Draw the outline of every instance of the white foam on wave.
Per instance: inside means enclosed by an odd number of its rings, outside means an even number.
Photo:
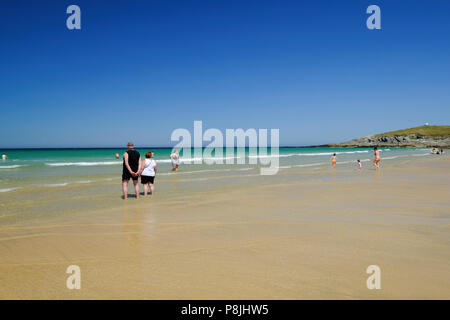
[[[323,165],[328,163],[324,162],[318,162],[318,163],[302,164],[298,165],[294,165],[294,167],[310,167]]]
[[[78,180],[76,181],[70,182],[52,183],[36,185],[36,186],[45,187],[62,187],[73,184],[88,184],[100,181],[102,180]],[[103,179],[106,180],[112,180],[115,178],[110,178],[108,179]]]
[[[61,187],[66,186],[70,183],[66,182],[65,183],[61,183],[49,184],[44,184],[38,186],[45,187]]]
[[[239,168],[241,169],[237,169],[237,171],[245,171],[252,170],[255,168]]]
[[[224,169],[208,169],[204,170],[188,171],[167,172],[165,173],[158,173],[158,175],[162,175],[164,176],[169,175],[173,175],[192,174],[202,173],[213,172],[220,172],[239,171],[246,171],[255,169],[253,168],[241,168],[233,169],[228,168]]]
[[[427,153],[423,154],[414,154],[412,155],[418,157],[421,156],[425,156],[430,155],[430,153]]]
[[[241,157],[203,157],[197,158],[199,157],[195,158],[180,158],[180,162],[183,163],[199,161],[211,160],[218,161],[222,161],[230,159],[236,159]],[[159,163],[171,163],[172,161],[173,160],[167,159],[154,159]]]
[[[267,154],[261,155],[263,154],[253,155],[246,155],[245,158],[273,158],[277,157],[282,158],[288,157],[303,156],[328,156],[334,153],[339,154],[347,154],[364,153],[368,153],[368,150],[357,150],[353,151],[321,152],[299,153],[279,154]],[[238,159],[243,157],[236,156],[231,157],[208,157],[184,158],[180,158],[180,162],[182,163],[200,161],[211,160],[218,161],[222,161],[230,159]],[[157,162],[162,163],[169,163],[172,161],[169,159],[164,159],[160,160],[156,159]]]
[[[303,156],[329,156],[335,154],[333,153],[340,154],[346,154],[363,153],[367,153],[370,151],[366,150],[358,150],[354,151],[348,151],[338,152],[340,151],[334,152],[323,152],[303,153],[298,153],[284,154],[280,154],[279,157],[284,157]],[[267,156],[254,156],[257,157],[274,157],[273,155],[269,155]]]
[[[16,168],[23,167],[23,165],[9,165],[7,166],[0,166],[0,169],[12,169]]]
[[[208,170],[204,170],[188,171],[175,172],[161,173],[157,174],[160,175],[172,175],[189,174],[201,173],[210,172],[223,172],[232,170],[230,169],[225,169],[219,170],[221,169],[212,170],[206,169]]]
[[[15,187],[11,188],[6,188],[0,189],[0,193],[3,193],[13,191],[21,188]]]
[[[92,166],[111,165],[117,165],[122,164],[122,162],[114,161],[104,161],[100,162],[63,162],[49,163],[45,163],[46,165],[51,166],[59,167],[60,166]]]

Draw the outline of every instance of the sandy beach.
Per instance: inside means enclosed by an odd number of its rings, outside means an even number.
[[[318,170],[293,169],[268,178],[254,179],[253,183],[240,183],[239,179],[210,188],[200,185],[195,189],[183,193],[181,187],[169,197],[156,194],[152,199],[102,201],[103,205],[81,206],[61,214],[0,224],[0,299],[450,299],[450,156],[442,155],[382,163],[382,168],[375,172],[367,162],[361,173],[352,168],[334,170],[326,168]],[[381,290],[368,290],[366,286],[366,267],[377,264],[381,269]],[[66,267],[77,264],[81,269],[81,290],[66,289]],[[117,182],[117,196],[121,188]]]

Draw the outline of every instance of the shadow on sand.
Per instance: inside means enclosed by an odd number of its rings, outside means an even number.
[[[128,194],[127,197],[130,198],[136,198],[136,194],[132,193],[134,194]],[[140,192],[140,196],[144,196],[144,192]],[[149,196],[152,195],[151,191],[150,193],[149,191],[147,195]],[[121,199],[124,199],[124,197],[122,194]]]

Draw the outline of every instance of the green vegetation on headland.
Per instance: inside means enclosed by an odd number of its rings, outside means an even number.
[[[446,148],[450,147],[450,126],[430,126],[426,125],[407,129],[392,131],[384,133],[376,134],[354,139],[350,141],[342,143],[325,145],[331,147],[372,147],[376,146],[389,147],[439,147]]]
[[[392,131],[374,135],[377,136],[401,136],[399,135],[409,136],[411,135],[429,137],[450,137],[450,126],[437,126],[439,125],[429,126],[425,125],[423,126],[415,127],[407,129]]]

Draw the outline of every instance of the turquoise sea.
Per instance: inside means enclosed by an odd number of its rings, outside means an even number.
[[[0,150],[0,154],[5,154],[8,160],[0,161],[0,225],[38,222],[42,219],[64,219],[65,215],[91,214],[100,211],[123,207],[121,184],[123,147],[115,149],[54,149]],[[331,179],[370,179],[371,173],[376,173],[372,166],[373,150],[368,148],[347,148],[343,149],[323,148],[280,148],[278,158],[268,157],[265,152],[255,153],[248,149],[234,149],[233,155],[227,154],[224,149],[221,158],[219,152],[212,156],[234,162],[234,164],[210,164],[211,155],[202,157],[181,154],[181,164],[178,172],[171,172],[170,156],[171,148],[137,148],[142,156],[149,150],[154,152],[158,167],[155,183],[155,195],[141,202],[147,210],[151,210],[152,204],[163,203],[169,207],[174,203],[188,203],[194,199],[208,200],[228,191],[245,190],[269,184],[287,184],[305,181],[327,182]],[[418,157],[433,157],[428,149],[415,148],[409,149],[381,148],[381,167],[399,166]],[[260,162],[272,160],[272,166],[277,166],[278,172],[274,175],[261,175],[261,166],[269,166]],[[331,156],[334,152],[338,155],[336,168],[331,168]],[[133,186],[129,183],[129,197],[134,198]],[[357,169],[357,159],[361,160],[363,168],[362,172]],[[195,164],[186,162],[193,159],[202,160]],[[118,160],[115,156],[116,152],[121,156]],[[273,151],[269,149],[267,155]]]
[[[93,184],[105,181],[120,180],[122,168],[122,155],[125,149],[28,149],[0,150],[0,154],[7,154],[7,161],[0,161],[0,193],[7,193],[29,188],[59,188],[74,184]],[[337,153],[338,163],[337,167],[356,168],[356,160],[360,159],[365,167],[370,167],[373,156],[373,149],[365,148],[279,148],[279,172],[295,168],[317,168],[330,166],[330,158],[333,153]],[[193,155],[187,157],[181,154],[181,167],[177,175],[188,174],[192,176],[200,175],[205,179],[214,179],[217,175],[233,173],[237,174],[242,173],[259,175],[258,167],[265,166],[258,162],[268,156],[257,154],[249,154],[249,150],[235,150],[231,158],[224,149],[223,154],[224,162],[232,158],[233,164],[207,164],[205,160],[198,164],[187,164],[186,162],[193,159]],[[153,151],[158,165],[158,176],[172,176],[169,156],[172,150],[168,148],[138,148],[142,156],[149,150]],[[430,154],[430,150],[422,148],[399,149],[393,148],[381,148],[383,163],[397,159],[414,156],[425,156]],[[238,151],[245,151],[245,159],[238,155]],[[250,160],[258,160],[257,164],[250,164]],[[238,158],[245,163],[237,164]],[[120,154],[120,159],[115,158],[116,153]],[[267,153],[270,154],[270,148]]]

